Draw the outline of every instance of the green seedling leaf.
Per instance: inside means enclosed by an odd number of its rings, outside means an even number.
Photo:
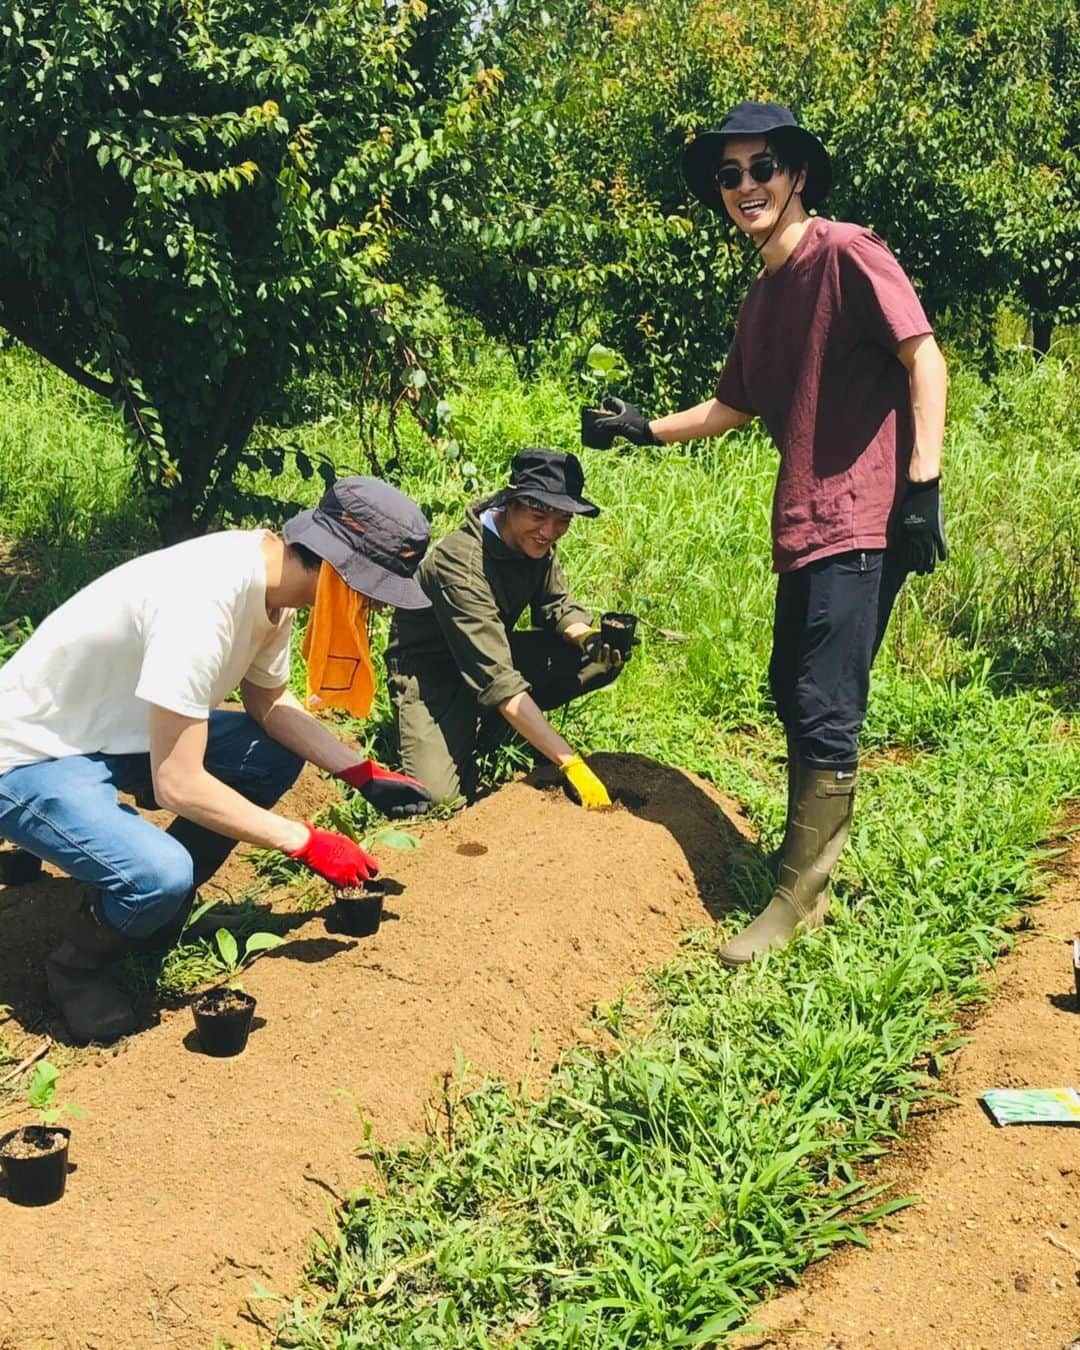
[[[607,375],[619,365],[619,359],[618,354],[598,343],[592,345],[587,354],[586,360],[590,369],[602,375]]]
[[[184,926],[185,931],[191,927],[196,923],[208,912],[214,907],[215,900],[209,900],[203,902],[194,909],[190,914]]]
[[[55,1099],[58,1080],[60,1076],[59,1070],[49,1060],[42,1060],[35,1067],[26,1091],[27,1104],[39,1113],[41,1123],[46,1127],[55,1126],[62,1116],[82,1117],[86,1113],[71,1103],[57,1103]]]
[[[226,928],[219,928],[215,934],[215,942],[222,961],[229,972],[233,972],[239,967],[239,950],[236,940]]]
[[[376,832],[373,838],[373,845],[405,851],[419,847],[419,841],[412,833],[393,827]]]
[[[271,950],[283,944],[284,940],[279,934],[263,931],[251,934],[247,939],[245,951],[245,959],[259,951]]]
[[[33,1108],[43,1112],[52,1106],[56,1092],[56,1084],[60,1075],[58,1069],[49,1060],[42,1060],[35,1067],[27,1088],[27,1102]]]

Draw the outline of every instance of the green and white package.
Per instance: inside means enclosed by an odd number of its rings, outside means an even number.
[[[1080,1125],[1080,1092],[1070,1087],[1033,1089],[1006,1089],[990,1090],[981,1095],[985,1106],[999,1126],[1019,1124],[1065,1124]]]

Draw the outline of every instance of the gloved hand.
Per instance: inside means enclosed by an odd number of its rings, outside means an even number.
[[[575,803],[589,809],[600,809],[610,807],[612,802],[604,785],[588,766],[580,755],[576,755],[559,769],[564,776],[566,791]]]
[[[432,800],[430,792],[417,780],[407,775],[389,770],[369,759],[336,775],[341,780],[358,789],[371,804],[384,815],[395,819],[425,814],[428,810]]]
[[[631,652],[624,656],[618,648],[613,648],[609,643],[605,643],[600,629],[590,629],[575,637],[574,641],[579,645],[586,659],[610,669],[618,669],[626,662],[630,660]]]
[[[938,560],[945,561],[948,555],[944,533],[943,513],[940,495],[940,477],[926,482],[909,484],[906,494],[901,503],[900,514],[900,545],[905,551],[910,569],[921,576],[933,571]]]
[[[347,836],[315,827],[304,821],[310,833],[306,845],[289,856],[302,862],[315,873],[329,881],[338,889],[355,887],[375,876],[381,867],[378,861]]]
[[[600,410],[588,407],[582,409],[581,422],[581,442],[590,448],[609,449],[615,437],[620,436],[637,445],[659,445],[663,444],[651,431],[648,419],[632,404],[617,397],[610,396],[603,398]]]

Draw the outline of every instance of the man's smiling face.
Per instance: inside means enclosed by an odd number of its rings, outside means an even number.
[[[793,179],[791,174],[779,161],[762,136],[744,137],[732,136],[726,140],[724,155],[717,168],[722,199],[730,216],[741,229],[753,238],[764,239],[774,230],[789,204],[799,202],[797,194],[792,192]],[[772,174],[765,183],[757,182],[750,174],[751,165],[773,166]],[[719,178],[737,171],[740,175],[738,184],[728,189]],[[802,187],[802,174],[797,186]]]

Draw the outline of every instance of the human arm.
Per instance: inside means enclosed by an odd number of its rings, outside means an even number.
[[[256,805],[205,769],[205,758],[208,742],[208,723],[151,704],[149,717],[151,770],[157,804],[179,816],[225,837],[280,851],[304,863],[312,871],[337,885],[354,885],[377,874],[379,862],[348,837],[276,814]]]
[[[737,410],[715,397],[691,408],[656,419],[648,419],[632,404],[615,397],[604,398],[601,409],[584,409],[582,416],[582,439],[585,444],[594,448],[609,448],[618,435],[638,445],[653,445],[684,442],[695,439],[720,435],[751,420],[751,414]]]
[[[931,574],[938,560],[944,561],[947,556],[940,486],[941,451],[944,429],[947,388],[947,373],[944,359],[930,333],[906,339],[898,345],[897,356],[909,374],[914,443],[907,473],[908,483],[899,508],[899,529],[909,568],[919,575]]]
[[[693,407],[650,421],[649,427],[662,443],[680,443],[696,439],[719,436],[752,420],[752,414],[740,411],[714,397]]]
[[[306,845],[308,826],[257,806],[206,770],[205,759],[208,742],[208,723],[152,704],[149,711],[150,757],[155,799],[161,807],[225,837],[291,854]]]
[[[244,680],[241,690],[245,710],[272,738],[300,757],[355,787],[381,812],[397,818],[426,813],[431,801],[430,793],[416,779],[384,768],[372,760],[363,758],[345,744],[304,707],[286,686],[268,689]]]
[[[897,349],[897,357],[908,372],[914,439],[913,449],[907,472],[908,480],[913,483],[925,483],[940,477],[942,444],[944,431],[948,380],[945,360],[933,336],[928,333],[902,340]]]
[[[241,697],[245,711],[273,739],[306,761],[336,776],[361,762],[361,757],[338,737],[318,718],[306,709],[286,685],[266,688],[245,679],[241,684]]]
[[[610,799],[602,783],[583,761],[580,756],[550,724],[539,707],[527,691],[523,691],[499,704],[499,711],[513,729],[563,772],[585,807],[611,806]]]

